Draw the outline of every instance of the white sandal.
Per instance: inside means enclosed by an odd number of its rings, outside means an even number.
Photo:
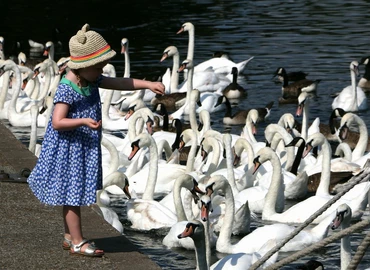
[[[83,240],[83,241],[75,246],[72,242],[71,245],[70,254],[73,255],[80,255],[92,257],[102,257],[104,254],[104,252],[98,253],[96,253],[96,249],[97,251],[98,249],[93,242],[88,241],[90,240],[84,239]],[[81,251],[82,246],[86,244],[87,243],[89,244],[87,248],[83,251]]]

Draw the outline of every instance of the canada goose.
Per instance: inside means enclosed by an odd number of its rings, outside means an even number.
[[[359,63],[365,65],[365,72],[360,80],[359,79],[358,86],[365,92],[370,92],[370,56],[366,57],[363,57]]]
[[[223,95],[230,99],[237,99],[244,95],[248,94],[247,93],[243,87],[237,83],[238,74],[238,70],[237,67],[233,67],[232,70],[231,75],[232,73],[232,82],[222,90]]]
[[[284,82],[284,75],[285,73],[288,77],[288,81],[297,81],[305,79],[308,74],[301,71],[291,72],[287,73],[284,67],[278,67],[275,72],[272,78],[277,77],[280,82]]]
[[[317,90],[317,86],[318,84],[321,80],[319,79],[314,81],[312,80],[305,79],[294,82],[290,84],[288,78],[287,74],[283,74],[284,78],[284,80],[282,88],[282,96],[279,100],[279,103],[286,103],[297,102],[298,97],[302,91],[305,91],[309,93],[315,92]]]
[[[226,110],[225,114],[223,118],[223,123],[227,125],[244,125],[248,114],[250,110],[251,109],[244,110],[240,110],[234,114],[232,114],[232,109],[231,104],[229,100],[225,95],[222,100],[226,105]],[[256,108],[259,114],[258,122],[260,121],[264,121],[269,115],[274,102],[273,101],[269,103],[263,108]]]

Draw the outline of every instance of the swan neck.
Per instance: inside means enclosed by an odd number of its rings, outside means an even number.
[[[326,141],[325,140],[322,146],[322,156],[323,154],[322,163],[322,168],[320,182],[316,192],[316,195],[322,194],[323,195],[328,195],[329,193],[330,178],[331,162],[331,149],[328,142]]]
[[[149,146],[149,156],[150,154],[149,174],[147,182],[144,193],[142,199],[149,200],[153,200],[154,196],[154,193],[157,180],[158,170],[158,152],[157,147],[155,141],[151,137],[151,142]]]

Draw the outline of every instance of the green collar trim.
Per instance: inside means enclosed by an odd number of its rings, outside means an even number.
[[[60,81],[59,84],[66,84],[72,87],[73,90],[78,93],[84,96],[90,96],[91,94],[90,83],[89,85],[85,87],[81,87],[81,88],[77,85],[71,81],[66,78],[65,79],[65,74]]]

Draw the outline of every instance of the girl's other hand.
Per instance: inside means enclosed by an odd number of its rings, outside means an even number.
[[[102,122],[101,120],[97,121],[94,120],[90,118],[86,118],[85,125],[94,130],[97,130],[101,128]]]

